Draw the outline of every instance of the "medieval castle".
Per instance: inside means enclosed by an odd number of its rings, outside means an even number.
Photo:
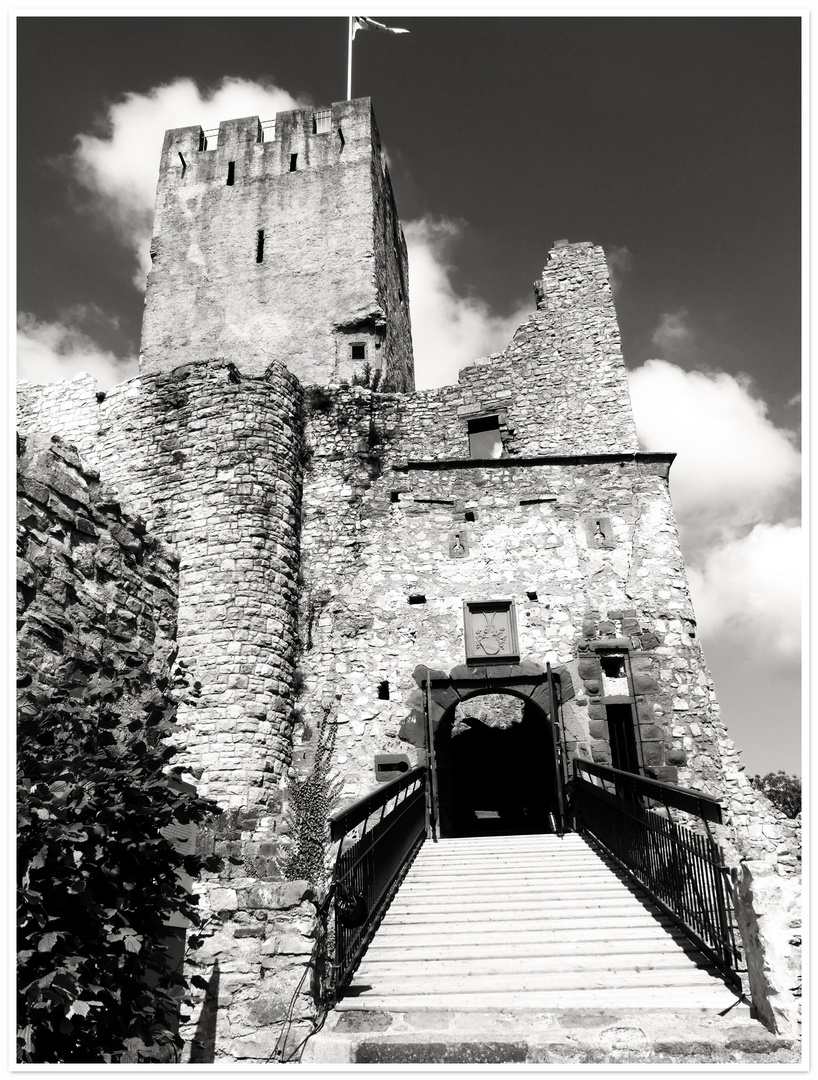
[[[43,678],[59,678],[65,643],[144,665],[146,684],[178,656],[192,673],[198,691],[179,706],[177,745],[190,780],[225,811],[200,843],[238,857],[219,879],[195,883],[210,914],[205,945],[187,960],[206,979],[220,975],[187,1029],[189,1060],[268,1061],[286,1022],[306,1034],[316,1012],[314,982],[299,980],[327,948],[319,911],[332,861],[325,817],[422,764],[433,772],[432,830],[441,838],[467,835],[483,821],[546,834],[570,829],[571,762],[574,757],[710,795],[724,810],[719,836],[730,866],[746,963],[745,987],[766,1026],[789,1031],[795,1012],[798,843],[795,827],[753,791],[724,728],[700,644],[667,482],[674,455],[639,450],[604,253],[591,243],[559,241],[549,253],[530,313],[505,350],[464,368],[455,387],[414,390],[407,252],[370,103],[367,99],[221,123],[215,138],[196,126],[167,131],[161,159],[138,377],[101,394],[88,376],[57,386],[22,385],[19,394],[26,560],[21,662]],[[66,573],[40,573],[45,551]]]

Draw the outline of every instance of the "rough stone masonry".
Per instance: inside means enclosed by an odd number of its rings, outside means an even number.
[[[101,478],[140,527],[139,543],[168,554],[168,596],[179,585],[174,647],[202,689],[199,697],[178,707],[179,757],[202,794],[215,798],[225,812],[198,841],[233,859],[218,879],[198,882],[207,941],[187,962],[208,984],[186,1029],[186,1061],[268,1061],[286,1034],[292,1048],[311,1031],[326,946],[320,904],[329,878],[326,812],[376,787],[375,755],[404,753],[413,764],[424,760],[420,679],[431,671],[454,693],[464,669],[463,602],[504,598],[517,614],[520,664],[552,665],[560,680],[566,752],[623,765],[613,726],[627,725],[632,769],[712,793],[726,808],[721,839],[732,867],[753,1003],[769,1028],[790,1032],[797,1023],[800,829],[751,787],[722,721],[701,649],[668,487],[673,454],[639,451],[603,250],[589,243],[557,242],[534,289],[536,306],[505,349],[462,370],[456,386],[414,392],[406,251],[369,99],[278,115],[273,125],[252,117],[221,123],[215,148],[197,126],[167,132],[162,155],[139,376],[104,394],[85,376],[58,388],[20,385],[19,429],[31,438],[58,437],[41,463],[46,474],[24,480],[23,595],[46,596],[46,549],[68,566],[87,559],[84,518],[98,533],[124,609],[143,620],[146,567],[117,554],[134,529],[117,521],[104,527],[72,495],[69,545],[58,493],[67,468],[75,492]],[[36,668],[43,645],[31,603],[20,658]],[[296,810],[312,791],[314,835],[305,838]],[[454,739],[451,716],[435,704],[440,743]],[[163,641],[171,622],[163,615],[143,640]],[[60,592],[49,599],[49,617],[59,620]],[[98,587],[92,573],[83,575],[89,597]],[[305,839],[324,856],[305,857]],[[485,668],[486,694],[498,670]]]

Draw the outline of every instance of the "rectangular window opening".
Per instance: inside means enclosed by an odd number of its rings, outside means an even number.
[[[292,172],[296,171],[298,154],[293,152],[290,156],[289,171]]]
[[[468,522],[475,522],[477,519],[476,511],[472,510],[467,510],[464,513],[463,521]]]
[[[365,343],[353,343],[350,347],[351,352],[350,353],[352,360],[366,360],[366,347]]]
[[[418,605],[427,603],[425,594],[412,594],[408,596],[408,601],[410,605]]]
[[[479,417],[468,421],[469,450],[471,459],[489,459],[501,457],[503,449],[498,416]]]
[[[262,263],[264,255],[264,230],[260,229],[257,233],[256,260],[257,263]]]
[[[538,602],[538,593],[533,590],[526,592],[527,599],[532,602]]]
[[[626,677],[625,659],[624,655],[610,654],[600,654],[599,656],[602,672],[606,677],[620,679]]]
[[[227,186],[233,186],[235,178],[235,162],[231,160],[228,164],[228,167],[226,183]]]
[[[400,492],[392,491],[390,494],[390,501],[393,503],[399,503],[400,499]]]
[[[332,117],[331,110],[317,110],[313,116],[313,132],[316,134],[324,134],[331,132],[331,125]]]
[[[384,680],[379,683],[378,688],[378,699],[383,700],[390,700],[390,689],[388,680]]]

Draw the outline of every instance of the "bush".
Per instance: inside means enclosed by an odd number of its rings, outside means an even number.
[[[128,677],[92,675],[80,699],[65,691],[30,690],[26,695],[18,726],[18,1061],[33,1063],[120,1063],[174,1059],[182,1043],[174,1028],[188,987],[181,973],[169,970],[162,941],[170,914],[179,913],[195,926],[199,923],[194,896],[186,891],[178,875],[218,869],[219,859],[180,854],[160,830],[203,820],[219,808],[195,795],[169,786],[167,765],[174,752],[165,742],[175,708],[168,684],[160,686],[150,702],[129,708],[138,697]]]
[[[762,775],[751,776],[751,783],[771,801],[773,805],[789,818],[794,818],[801,812],[802,790],[802,782],[800,777],[787,774],[782,770]]]

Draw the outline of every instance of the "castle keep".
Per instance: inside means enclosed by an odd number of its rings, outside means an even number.
[[[333,862],[325,816],[421,764],[434,771],[434,830],[452,839],[485,827],[554,834],[570,827],[572,757],[709,794],[724,808],[720,841],[737,871],[738,923],[746,941],[755,1006],[769,1025],[783,1030],[794,1014],[792,957],[781,952],[770,919],[798,920],[791,882],[799,866],[794,828],[753,791],[724,728],[700,645],[667,483],[674,455],[639,450],[604,253],[591,243],[558,242],[549,253],[530,313],[505,350],[463,369],[456,386],[414,391],[406,249],[369,99],[278,114],[273,125],[252,117],[220,123],[217,137],[192,126],[167,132],[162,152],[138,377],[103,394],[84,376],[59,387],[23,385],[19,397],[24,469],[57,452],[50,474],[94,505],[96,533],[65,525],[62,554],[80,565],[106,540],[132,575],[161,557],[160,634],[148,589],[132,630],[156,665],[169,664],[167,597],[179,592],[174,644],[198,687],[178,712],[179,759],[200,791],[226,811],[200,843],[237,858],[217,880],[196,883],[209,921],[205,944],[188,961],[212,985],[188,1030],[191,1060],[268,1060],[290,1010],[295,1035],[308,1033],[315,1012],[313,980],[298,986],[306,965],[320,972],[327,950],[320,906]],[[46,591],[42,584],[24,616],[33,665],[46,670],[37,613]],[[40,506],[31,476],[24,498]]]

